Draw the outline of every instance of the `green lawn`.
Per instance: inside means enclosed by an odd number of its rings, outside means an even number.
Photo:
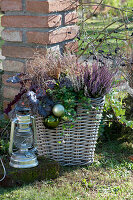
[[[11,200],[91,200],[95,199],[96,200],[125,200],[125,199],[129,200],[133,199],[133,163],[127,158],[131,155],[133,155],[133,145],[131,144],[114,141],[115,142],[104,143],[106,144],[100,143],[98,144],[96,149],[95,162],[91,166],[79,167],[62,167],[60,176],[57,179],[39,182],[36,182],[30,185],[25,185],[22,187],[8,189],[0,188],[0,200],[6,200],[10,199]]]
[[[123,20],[120,20],[119,17],[105,18],[105,19],[101,16],[97,16],[99,17],[93,17],[89,19],[84,23],[83,28],[81,28],[81,36],[79,42],[79,46],[80,46],[78,54],[81,54],[86,46],[88,44],[89,44],[87,50],[83,53],[89,55],[90,52],[97,52],[100,50],[102,50],[104,54],[108,54],[113,53],[111,54],[116,55],[115,50],[116,48],[120,48],[121,50],[127,45],[126,40],[127,38],[130,39],[133,37],[132,35],[133,29],[133,17],[131,16],[129,16],[127,22],[124,23]],[[79,23],[81,27],[83,26]]]

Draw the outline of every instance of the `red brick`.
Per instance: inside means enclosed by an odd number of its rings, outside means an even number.
[[[10,101],[6,99],[4,99],[3,104],[3,111],[7,108],[8,104],[13,100],[12,98]],[[9,119],[9,116],[6,114],[4,114],[4,119]],[[15,106],[16,105],[12,105],[12,110]]]
[[[39,49],[38,49],[27,47],[11,46],[7,46],[3,45],[2,48],[2,55],[7,57],[22,58],[31,58],[34,54],[35,51],[38,50],[45,55],[46,53],[46,49],[41,48]]]
[[[27,32],[27,39],[29,43],[33,43],[46,44],[52,44],[60,42],[71,39],[75,38],[77,34],[78,30],[78,26],[74,25],[76,26],[72,26],[60,28],[51,32]]]
[[[32,43],[45,44],[45,45],[50,43],[49,40],[49,32],[33,32],[31,31],[26,33],[27,38],[27,42],[30,43]]]
[[[2,39],[6,41],[18,42],[22,42],[22,32],[20,31],[4,30],[3,30],[1,34]]]
[[[64,50],[67,51],[68,50],[73,52],[77,52],[78,50],[78,41],[71,41],[73,42],[68,42],[68,43],[64,45]]]
[[[23,28],[27,27],[32,28],[41,28],[52,27],[56,27],[61,25],[61,15],[52,15],[48,16],[2,16],[1,21],[2,26],[5,27],[14,27]]]
[[[1,4],[2,0],[0,0],[0,13],[1,11]]]
[[[70,12],[65,15],[65,25],[73,24],[74,22],[74,24],[78,22],[78,17],[76,11],[72,11],[74,12]]]
[[[8,88],[9,87],[4,87],[3,90],[3,97],[6,98],[10,99],[14,99],[15,95],[17,95],[18,94],[20,90],[16,88],[12,87]]]
[[[22,0],[2,0],[1,5],[1,10],[4,11],[21,11],[22,9]]]
[[[26,10],[32,12],[47,13],[49,12],[49,3],[45,1],[44,2],[36,1],[30,1],[30,0],[26,2]]]
[[[3,101],[3,113],[4,111],[7,107],[10,102],[9,100],[5,99]],[[8,120],[7,119],[9,120],[9,116],[8,115],[4,113],[4,119]],[[11,107],[14,108],[14,106]]]
[[[9,100],[4,99],[3,104],[3,110],[7,108],[7,107],[10,102]]]
[[[2,77],[2,82],[5,86],[9,86],[10,87],[14,86],[14,88],[16,88],[20,87],[20,84],[18,83],[14,84],[12,83],[8,83],[7,80],[8,78],[12,76],[12,75],[3,74]]]
[[[51,0],[43,1],[39,1],[27,0],[26,7],[27,11],[33,12],[46,13],[56,12],[60,11],[64,11],[74,9],[77,7],[78,3],[78,1],[76,0],[59,0],[49,1]]]
[[[24,72],[24,63],[17,61],[8,60],[4,60],[2,63],[4,71],[19,72]]]

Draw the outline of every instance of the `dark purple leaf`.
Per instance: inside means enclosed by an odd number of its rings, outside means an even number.
[[[16,84],[14,83],[19,83],[20,82],[20,78],[16,77],[18,76],[14,76],[7,79],[8,84],[10,82]]]

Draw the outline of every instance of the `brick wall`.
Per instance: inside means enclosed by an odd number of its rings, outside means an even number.
[[[5,100],[4,105],[12,99],[19,89],[19,85],[8,84],[5,80],[10,76],[17,72],[25,72],[25,63],[27,59],[32,57],[37,48],[41,53],[46,54],[46,48],[57,48],[61,51],[65,48],[72,48],[77,44],[73,40],[76,36],[78,32],[78,26],[76,25],[77,19],[76,9],[78,4],[78,0],[1,0],[1,10],[5,12],[1,19],[1,23],[4,28],[1,34],[3,39],[5,43],[2,48],[2,55],[6,57],[3,63],[3,68],[5,72],[3,76],[3,95]]]

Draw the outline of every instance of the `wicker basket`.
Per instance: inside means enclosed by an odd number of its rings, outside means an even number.
[[[95,146],[97,141],[97,136],[103,108],[104,104],[104,98],[98,98],[96,99],[91,99],[91,102],[93,106],[91,110],[88,114],[86,109],[79,105],[78,104],[77,111],[77,117],[78,117],[75,123],[74,122],[74,127],[70,129],[68,128],[64,130],[62,128],[62,124],[61,124],[55,129],[47,129],[43,124],[43,118],[40,116],[36,117],[37,143],[38,141],[38,154],[42,156],[43,155],[47,157],[57,161],[58,162],[62,165],[84,165],[92,163],[94,159]],[[94,109],[97,108],[99,109]]]

